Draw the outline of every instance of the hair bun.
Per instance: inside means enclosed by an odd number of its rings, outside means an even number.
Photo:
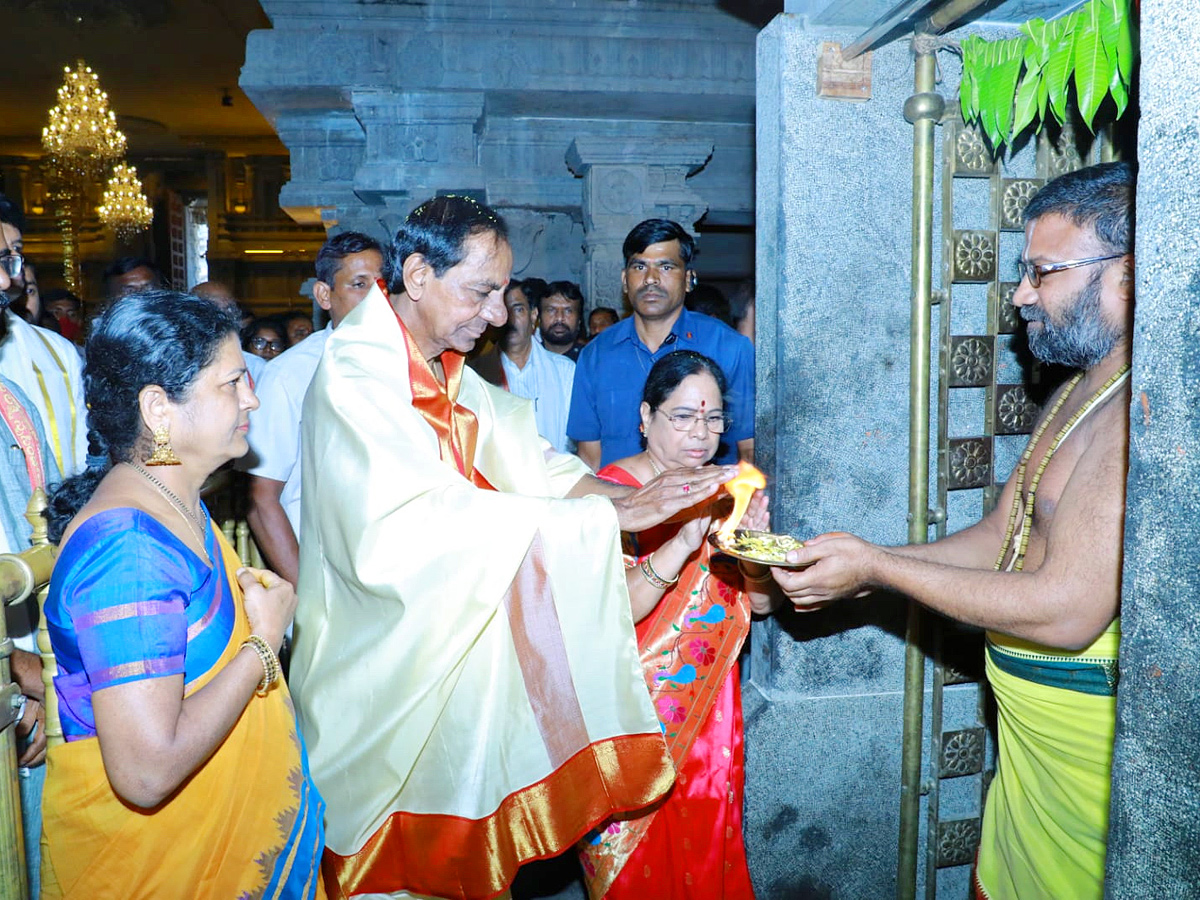
[[[86,469],[91,470],[105,470],[111,466],[111,462],[108,445],[102,434],[96,428],[89,428],[88,433],[88,451],[86,459]]]

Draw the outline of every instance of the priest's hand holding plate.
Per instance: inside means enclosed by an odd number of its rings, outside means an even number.
[[[772,567],[772,575],[798,613],[813,611],[840,599],[865,596],[872,586],[870,575],[875,555],[881,552],[879,548],[845,532],[833,532],[809,539],[799,548],[788,551],[786,567]]]

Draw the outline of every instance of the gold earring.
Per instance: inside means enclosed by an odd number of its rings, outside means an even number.
[[[182,461],[174,452],[170,442],[168,426],[164,424],[157,427],[153,433],[154,446],[152,454],[145,462],[145,466],[168,466],[181,465]]]

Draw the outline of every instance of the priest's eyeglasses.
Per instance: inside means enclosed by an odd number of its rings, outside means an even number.
[[[1041,264],[1033,264],[1019,259],[1016,264],[1020,279],[1028,279],[1031,287],[1036,288],[1040,287],[1042,279],[1047,275],[1057,272],[1119,258],[1126,254],[1122,253],[1097,257],[1078,259],[1055,263]]]
[[[667,413],[655,409],[669,420],[676,431],[683,432],[690,432],[699,424],[703,424],[709,433],[716,434],[722,434],[730,427],[731,419],[729,415],[724,413]]]

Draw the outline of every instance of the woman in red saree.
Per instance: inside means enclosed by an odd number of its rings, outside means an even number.
[[[669,524],[626,536],[629,554],[637,560],[628,573],[631,602],[645,678],[678,773],[675,786],[664,802],[627,820],[614,821],[581,842],[581,856],[591,897],[708,900],[753,898],[742,835],[743,739],[737,656],[748,633],[751,613],[769,613],[777,601],[768,569],[718,555],[705,539],[712,524],[712,509],[696,509],[697,515],[682,524]],[[604,467],[598,475],[614,482],[639,487],[670,469],[698,468],[711,460],[730,422],[724,411],[725,376],[714,361],[693,351],[678,351],[661,358],[649,372],[640,409],[647,450]],[[742,522],[743,528],[769,529],[766,497],[759,493]]]

